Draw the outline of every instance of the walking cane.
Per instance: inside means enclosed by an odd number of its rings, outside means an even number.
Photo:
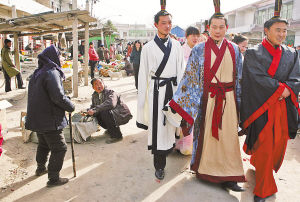
[[[76,177],[76,170],[75,163],[74,148],[74,141],[72,131],[72,119],[71,114],[72,114],[70,111],[69,116],[69,123],[70,131],[71,147],[72,157],[73,169],[74,177]]]

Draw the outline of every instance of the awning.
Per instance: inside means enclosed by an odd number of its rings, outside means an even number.
[[[17,32],[19,36],[28,36],[45,35],[51,33],[71,31],[73,22],[76,15],[78,18],[79,29],[84,28],[84,24],[87,23],[95,22],[98,20],[95,18],[90,16],[88,11],[84,10],[73,10],[69,11],[57,13],[49,12],[32,15],[24,17],[10,19],[0,24],[0,34],[12,34]]]

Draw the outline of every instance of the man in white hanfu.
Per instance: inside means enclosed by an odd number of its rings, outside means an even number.
[[[155,26],[157,29],[157,34],[154,39],[147,43],[143,48],[141,55],[140,67],[138,81],[138,95],[137,118],[137,126],[146,130],[148,130],[148,149],[151,150],[154,157],[155,176],[161,181],[164,177],[164,169],[166,165],[166,157],[169,152],[171,152],[175,144],[175,135],[176,127],[169,123],[163,113],[164,107],[172,98],[173,94],[177,88],[177,83],[179,83],[184,70],[184,58],[182,48],[179,42],[169,37],[169,35],[172,25],[172,16],[166,11],[163,9],[155,15]]]

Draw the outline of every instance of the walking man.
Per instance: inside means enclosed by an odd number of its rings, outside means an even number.
[[[138,97],[137,120],[137,126],[144,129],[148,130],[148,149],[151,150],[154,157],[155,176],[160,180],[164,179],[164,169],[166,165],[166,157],[168,153],[172,151],[175,143],[175,133],[176,127],[172,126],[166,119],[162,110],[167,102],[169,102],[172,98],[173,94],[176,90],[182,74],[184,70],[184,60],[182,48],[179,42],[170,38],[169,34],[172,27],[172,15],[165,10],[165,0],[161,0],[162,10],[157,13],[154,18],[155,23],[154,24],[157,29],[157,34],[154,39],[147,43],[142,49],[138,81]]]
[[[297,99],[300,89],[300,74],[299,59],[297,51],[282,44],[286,40],[288,23],[285,19],[280,18],[280,13],[282,2],[281,0],[276,0],[274,17],[264,23],[265,38],[262,43],[257,46],[246,51],[243,69],[242,84],[241,125],[247,136],[243,149],[251,158],[250,163],[255,167],[256,173],[255,175],[256,183],[254,190],[254,201],[259,202],[265,201],[265,198],[274,194],[278,191],[273,175],[273,169],[276,173],[281,166],[284,157],[288,139],[293,139],[296,135],[298,127],[298,115],[300,112]]]
[[[239,80],[242,69],[242,57],[237,45],[226,40],[225,35],[228,28],[227,20],[220,11],[220,0],[214,0],[215,10],[215,14],[209,19],[209,28],[210,36],[206,42],[196,45],[193,49],[190,57],[183,77],[177,91],[169,104],[172,110],[177,111],[177,118],[170,109],[167,114],[170,122],[179,124],[181,117],[187,121],[190,125],[194,125],[194,141],[191,165],[191,170],[195,171],[196,175],[199,179],[215,183],[221,183],[223,187],[235,191],[244,191],[236,182],[245,182],[245,178],[241,156],[238,135],[238,104],[240,100],[240,87]]]

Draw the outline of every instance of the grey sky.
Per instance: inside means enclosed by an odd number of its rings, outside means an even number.
[[[124,23],[135,24],[142,24],[153,25],[153,18],[154,14],[160,10],[160,0],[100,0],[100,2],[95,5],[93,13],[97,16],[95,17],[104,18],[103,21],[110,19],[115,22]],[[207,19],[214,13],[213,0],[167,0],[167,11],[173,15],[173,25],[178,25],[184,28],[202,19]],[[221,11],[224,13],[232,10],[258,1],[259,0],[221,0]],[[78,4],[84,5],[85,0],[78,0]]]

